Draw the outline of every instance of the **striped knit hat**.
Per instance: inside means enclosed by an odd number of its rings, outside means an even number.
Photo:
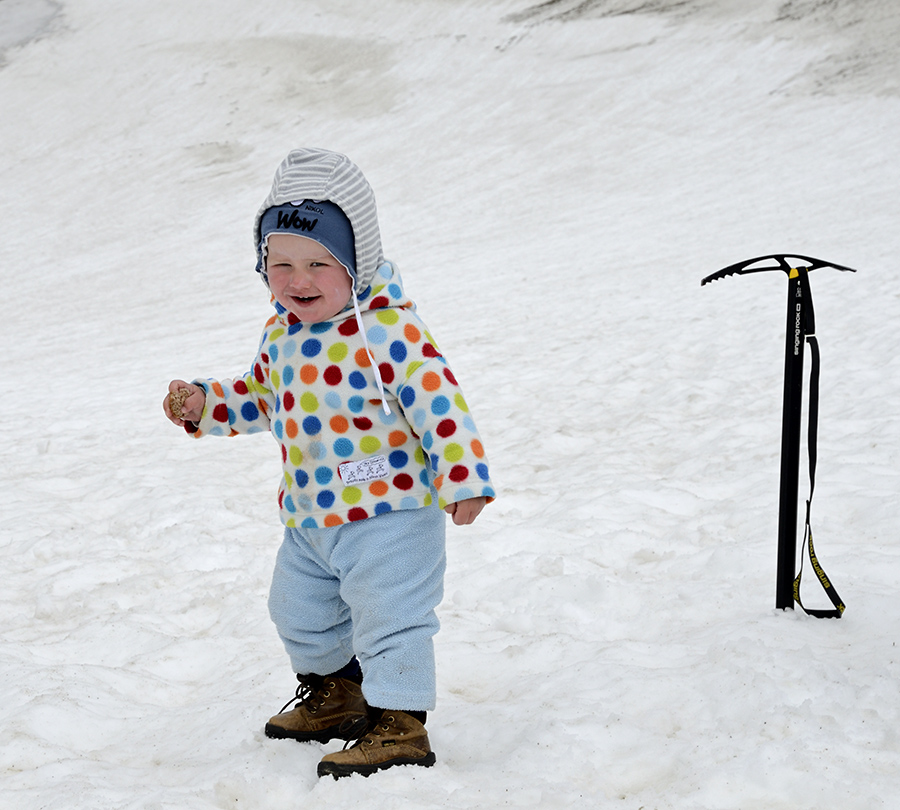
[[[267,211],[299,200],[315,200],[331,202],[345,214],[352,228],[354,247],[355,290],[360,296],[371,284],[380,265],[384,262],[374,194],[362,171],[346,156],[327,150],[315,148],[302,148],[290,152],[277,169],[270,192],[258,211],[254,225],[254,245],[257,251],[257,270],[265,277],[262,224],[263,218]],[[340,255],[335,256],[344,263]]]

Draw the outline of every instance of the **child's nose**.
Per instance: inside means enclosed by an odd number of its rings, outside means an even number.
[[[308,269],[302,267],[298,267],[294,268],[290,276],[290,287],[296,289],[303,289],[311,286],[312,276]]]

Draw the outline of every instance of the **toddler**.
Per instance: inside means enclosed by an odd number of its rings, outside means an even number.
[[[454,376],[404,288],[397,268],[383,258],[374,195],[362,172],[345,156],[317,148],[292,151],[279,166],[270,192],[257,213],[254,228],[258,272],[268,288],[275,311],[266,324],[255,359],[246,375],[228,380],[172,381],[163,407],[168,418],[196,438],[271,431],[279,445],[283,467],[277,501],[285,530],[271,585],[268,608],[299,680],[295,696],[264,728],[269,737],[324,742],[339,738],[354,744],[322,758],[317,774],[337,777],[407,764],[430,766],[435,762],[424,723],[436,700],[433,637],[439,626],[435,610],[443,595],[445,556],[444,512],[460,525],[471,523],[495,496],[479,434]]]

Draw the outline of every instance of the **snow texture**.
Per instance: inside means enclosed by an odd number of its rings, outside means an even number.
[[[388,0],[365,4],[348,0],[152,0],[142,3],[0,1],[0,273],[4,386],[0,427],[0,806],[3,810],[281,808],[621,808],[625,810],[890,809],[900,792],[900,698],[898,692],[900,301],[896,280],[900,175],[900,6],[892,0]],[[262,726],[293,692],[294,680],[264,604],[280,532],[274,498],[280,459],[266,436],[192,443],[161,415],[168,380],[244,371],[270,308],[253,268],[252,219],[281,157],[302,144],[345,151],[364,169],[378,196],[385,247],[457,372],[486,442],[500,496],[472,527],[449,527],[449,568],[437,642],[439,706],[428,721],[438,765],[335,781],[314,776],[325,747],[265,739]],[[729,278],[701,288],[699,279],[735,261],[784,250],[857,267],[856,275],[819,268],[811,277],[823,358],[818,479],[813,515],[819,557],[848,607],[839,621],[774,608],[786,276],[781,272]],[[809,607],[831,606],[809,573],[802,593]]]

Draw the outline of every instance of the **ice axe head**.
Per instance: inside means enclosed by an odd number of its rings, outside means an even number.
[[[802,265],[808,272],[823,267],[831,267],[842,271],[857,272],[852,268],[819,259],[799,254],[773,254],[754,258],[733,264],[718,271],[702,279],[701,286],[731,275],[740,275],[777,270],[783,270],[789,277]]]

